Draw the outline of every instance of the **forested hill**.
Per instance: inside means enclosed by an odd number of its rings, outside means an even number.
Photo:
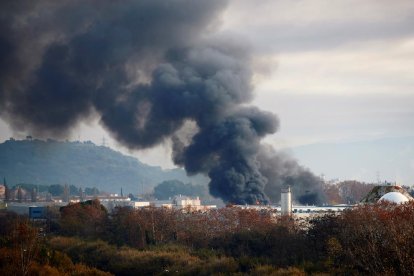
[[[126,156],[107,147],[95,145],[91,142],[63,142],[51,140],[44,141],[40,140],[8,140],[0,145],[0,171],[1,183],[4,175],[9,185],[15,185],[21,183],[44,184],[66,184],[84,187],[94,187],[109,192],[119,192],[121,187],[125,193],[137,193],[150,191],[156,184],[166,180],[175,179],[187,182],[199,183],[205,181],[203,177],[188,178],[183,170],[179,169],[169,170],[163,170],[159,167],[150,166],[142,163],[136,158]]]

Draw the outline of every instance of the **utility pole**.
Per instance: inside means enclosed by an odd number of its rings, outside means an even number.
[[[36,188],[32,188],[31,195],[31,202],[37,202],[37,192]]]
[[[64,185],[63,198],[62,197],[63,201],[64,202],[68,203],[69,201],[69,188],[67,184]]]
[[[10,190],[8,186],[7,185],[5,177],[4,178],[3,182],[5,189],[5,202],[8,202],[10,199]]]
[[[82,189],[82,187],[80,187],[79,190],[79,196],[80,202],[83,202],[84,200],[84,193]]]
[[[17,195],[18,201],[20,204],[23,200],[23,192],[20,186],[18,186]]]

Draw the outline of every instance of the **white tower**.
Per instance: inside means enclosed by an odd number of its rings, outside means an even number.
[[[281,214],[284,215],[291,215],[292,211],[292,207],[291,190],[289,185],[287,188],[282,188],[281,193]]]

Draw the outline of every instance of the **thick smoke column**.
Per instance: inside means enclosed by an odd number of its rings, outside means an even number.
[[[173,48],[185,47],[193,43],[214,23],[218,13],[222,8],[222,1],[194,1],[188,0],[166,1],[157,0],[129,1],[96,0],[38,1],[20,0],[22,1],[0,1],[0,84],[1,116],[6,117],[15,129],[28,129],[35,134],[51,134],[64,136],[79,120],[91,115],[95,111],[106,107],[103,102],[125,101],[137,83],[148,78],[155,66],[161,62],[166,51]],[[146,108],[141,107],[141,113]]]
[[[15,130],[27,130],[37,135],[64,136],[81,120],[98,115],[103,126],[120,142],[132,149],[149,148],[171,138],[173,142],[173,159],[176,164],[184,167],[189,174],[204,173],[210,177],[210,193],[228,202],[239,203],[267,202],[270,195],[282,184],[291,184],[297,188],[308,185],[313,193],[317,184],[306,179],[303,169],[279,155],[271,158],[263,154],[267,150],[259,143],[263,137],[276,131],[278,127],[278,119],[272,114],[247,105],[252,98],[251,76],[249,51],[239,42],[212,36],[209,32],[213,29],[220,12],[224,7],[223,1],[162,0],[122,1],[101,0],[103,1],[3,1],[0,6],[0,114]],[[194,135],[185,140],[178,133],[192,121]],[[278,162],[290,165],[286,166],[267,167]],[[282,167],[289,172],[278,173]],[[306,184],[296,185],[299,180]]]
[[[258,156],[258,159],[261,165],[261,172],[268,180],[265,188],[265,192],[272,202],[278,202],[280,199],[282,187],[287,185],[291,186],[294,200],[302,204],[321,204],[326,202],[323,190],[322,181],[319,177],[317,177],[308,170],[298,164],[296,160],[293,159],[285,153],[276,151],[271,147],[267,145],[263,145],[260,149]]]

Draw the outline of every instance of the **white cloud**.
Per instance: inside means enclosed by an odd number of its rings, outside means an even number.
[[[241,0],[232,0],[226,14],[227,24],[233,26],[246,22],[250,25],[268,25],[297,22],[309,23],[316,22],[347,22],[351,21],[364,22],[377,22],[381,21],[385,18],[389,18],[393,21],[400,21],[412,15],[411,11],[414,7],[413,1],[407,0],[398,0],[390,2],[389,0],[350,0],[346,1],[340,0],[314,0],[310,1],[302,0],[294,0],[290,1],[280,0],[263,0],[259,1]],[[257,17],[253,21],[252,17]]]
[[[414,83],[414,46],[414,39],[408,39],[383,43],[361,43],[327,51],[308,51],[271,55],[269,59],[277,59],[277,69],[267,78],[255,86],[262,93],[268,93],[265,91],[283,91],[291,93],[344,94],[370,94],[395,93],[404,94],[413,93]]]
[[[414,59],[414,1],[342,1],[326,0],[304,1],[236,1],[231,2],[224,18],[223,30],[234,31],[246,36],[254,48],[257,62],[255,68],[267,70],[259,70],[254,80],[256,96],[254,104],[278,114],[281,120],[281,129],[279,133],[266,139],[274,144],[293,145],[325,141],[352,141],[352,140],[413,135],[414,131]]]
[[[414,10],[414,1],[382,1],[372,0],[360,1],[356,0],[350,1],[319,0],[313,1],[248,1],[233,0],[230,5],[224,17],[223,30],[234,30],[245,35],[257,44],[257,49],[267,52],[282,51],[300,51],[304,49],[327,49],[355,41],[373,40],[411,36],[414,32],[413,28],[414,20],[412,16]]]

